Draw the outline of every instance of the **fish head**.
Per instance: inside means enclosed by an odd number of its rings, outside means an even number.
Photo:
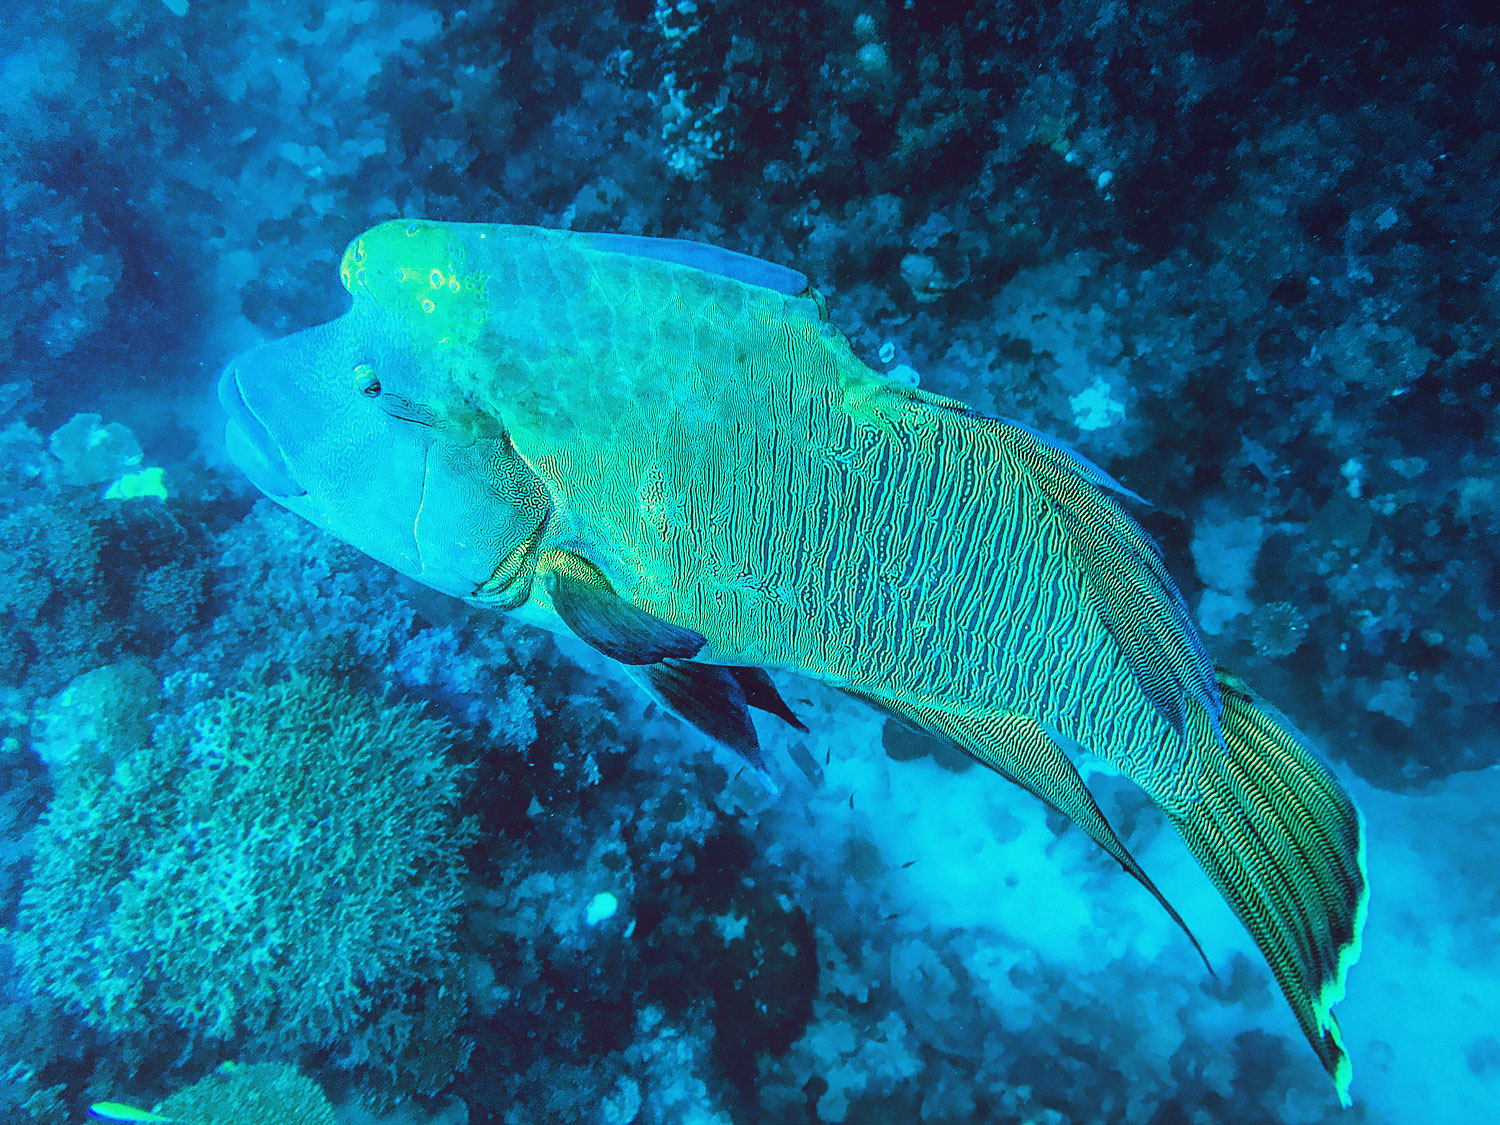
[[[782,301],[807,289],[807,279],[796,271],[697,243],[502,225],[395,220],[375,226],[350,242],[338,271],[353,307],[337,320],[252,350],[229,366],[220,381],[231,455],[270,497],[367,553],[431,587],[482,605],[510,608],[526,599],[543,531],[556,507],[572,512],[574,502],[554,467],[559,458],[582,456],[592,435],[661,393],[660,364],[636,361],[690,333],[669,315],[680,289],[702,302]],[[545,483],[532,463],[552,473]],[[633,323],[640,312],[650,331]]]
[[[501,424],[473,413],[461,418],[418,397],[435,389],[435,366],[398,320],[367,302],[356,301],[354,308],[334,321],[254,348],[227,365],[219,380],[219,398],[227,414],[226,443],[231,457],[258,488],[271,499],[383,563],[434,589],[484,605],[508,608],[527,598],[540,538],[552,509],[545,486],[514,450]]]

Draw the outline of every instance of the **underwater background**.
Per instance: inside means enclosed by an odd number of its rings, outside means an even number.
[[[1079,0],[1032,5],[656,0],[614,5],[268,0],[72,0],[9,5],[0,20],[0,1113],[7,1122],[76,1123],[99,1101],[217,1125],[515,1122],[1447,1123],[1487,1119],[1500,1104],[1500,627],[1497,326],[1500,322],[1500,28],[1485,6]],[[1099,777],[1106,813],[1201,940],[1218,973],[1212,979],[1162,909],[1084,837],[1019,790],[833,690],[785,677],[780,687],[811,731],[760,727],[778,795],[651,703],[592,650],[424,591],[261,498],[226,458],[214,379],[235,353],[344,311],[337,261],[350,238],[385,218],[418,216],[694,238],[794,266],[828,297],[833,320],[875,368],[1062,436],[1158,506],[1144,515],[1211,646],[1320,744],[1366,815],[1372,912],[1340,1016],[1354,1063],[1353,1109],[1342,1111],[1249,938],[1143,795]]]

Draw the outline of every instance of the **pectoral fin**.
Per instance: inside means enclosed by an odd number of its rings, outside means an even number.
[[[689,659],[704,647],[706,639],[695,631],[672,624],[643,611],[619,596],[603,573],[589,561],[568,551],[546,551],[537,568],[558,616],[581,639],[605,655],[627,665],[653,665],[665,659]]]

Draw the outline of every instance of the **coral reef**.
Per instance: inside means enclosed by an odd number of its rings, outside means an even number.
[[[284,679],[255,682],[198,709],[179,726],[160,724],[148,743],[81,746],[57,774],[57,793],[38,831],[32,872],[21,900],[17,937],[20,968],[39,993],[109,1033],[160,1038],[182,1032],[191,1042],[236,1041],[281,1048],[328,1047],[347,1053],[363,1028],[406,1018],[407,1034],[385,1032],[399,1048],[416,1025],[410,1009],[453,962],[465,830],[456,812],[464,768],[448,760],[448,731],[413,705],[371,698],[327,679],[293,674]]]
[[[1377,891],[1368,946],[1346,1003],[1363,1121],[1462,1120],[1500,1099],[1493,917],[1500,885],[1486,855],[1500,745],[1497,364],[1500,256],[1495,244],[1500,28],[1472,3],[1420,7],[1083,1],[1025,6],[652,0],[612,7],[475,2],[84,0],[13,7],[0,62],[0,746],[0,1110],[51,1125],[128,1089],[150,1105],[230,1058],[301,1061],[350,1121],[1283,1121],[1340,1119],[1272,1007],[1257,963],[1159,824],[1097,772],[1106,810],[1210,950],[1221,980],[1209,983],[1170,925],[1048,815],[1013,799],[986,773],[834,694],[790,681],[782,688],[811,731],[763,736],[781,795],[774,800],[614,679],[589,652],[423,592],[251,495],[223,463],[210,374],[245,345],[340,313],[335,264],[348,237],[392,215],[491,220],[700,238],[794,265],[812,277],[861,354],[899,378],[1059,433],[1159,507],[1140,512],[1221,657],[1323,744],[1366,808]],[[262,882],[235,881],[235,857],[263,863]]]
[[[334,1110],[316,1083],[289,1066],[273,1064],[224,1064],[213,1073],[191,1086],[168,1097],[152,1112],[172,1120],[192,1121],[197,1125],[335,1125]]]
[[[44,452],[40,435],[23,423],[13,423],[6,432],[11,446],[7,466],[14,485],[0,493],[0,544],[7,568],[0,589],[0,619],[5,625],[0,667],[9,683],[25,682],[33,691],[51,693],[76,676],[124,655],[151,657],[196,626],[205,603],[207,566],[202,556],[207,531],[189,503],[157,494],[113,499],[98,487],[139,465],[143,453],[132,432],[117,423],[101,424],[98,416],[84,414],[57,429]]]

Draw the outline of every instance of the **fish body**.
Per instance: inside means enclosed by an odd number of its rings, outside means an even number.
[[[90,1117],[117,1125],[184,1125],[179,1119],[165,1116],[151,1111],[143,1110],[123,1103],[107,1102],[98,1102],[90,1105],[88,1111]]]
[[[553,509],[545,543],[590,559],[628,602],[707,638],[698,661],[794,671],[872,697],[948,710],[986,709],[1002,698],[1128,771],[1146,744],[1168,759],[1181,741],[1145,698],[1084,587],[1083,571],[1052,563],[1070,552],[1069,531],[1023,462],[1045,457],[1046,444],[1023,427],[979,417],[960,404],[884,380],[857,359],[815,295],[783,292],[689,266],[620,254],[570,233],[464,224],[390,223],[354,242],[341,270],[356,295],[408,313],[421,350],[454,356],[415,396],[503,420],[519,453],[546,486]],[[1212,670],[1173,590],[1174,656],[1192,660],[1201,703],[1215,708]],[[1157,789],[1169,788],[1177,772],[1167,760]],[[364,264],[406,262],[404,274]]]
[[[796,723],[765,670],[811,675],[955,745],[1067,815],[1161,900],[1159,893],[1103,817],[1070,758],[1080,747],[1111,763],[1160,805],[1256,938],[1313,1047],[1346,1097],[1349,1069],[1331,1010],[1358,949],[1366,899],[1360,820],[1350,801],[1288,721],[1210,660],[1155,546],[1123,506],[1135,497],[1077,452],[1027,427],[882,378],[859,360],[798,272],[696,244],[488,224],[383,223],[349,245],[340,274],[355,303],[345,318],[242,356],[220,381],[236,457],[271,496],[428,585],[581,637],[627,665],[669,708],[753,760],[757,744],[747,707]]]

